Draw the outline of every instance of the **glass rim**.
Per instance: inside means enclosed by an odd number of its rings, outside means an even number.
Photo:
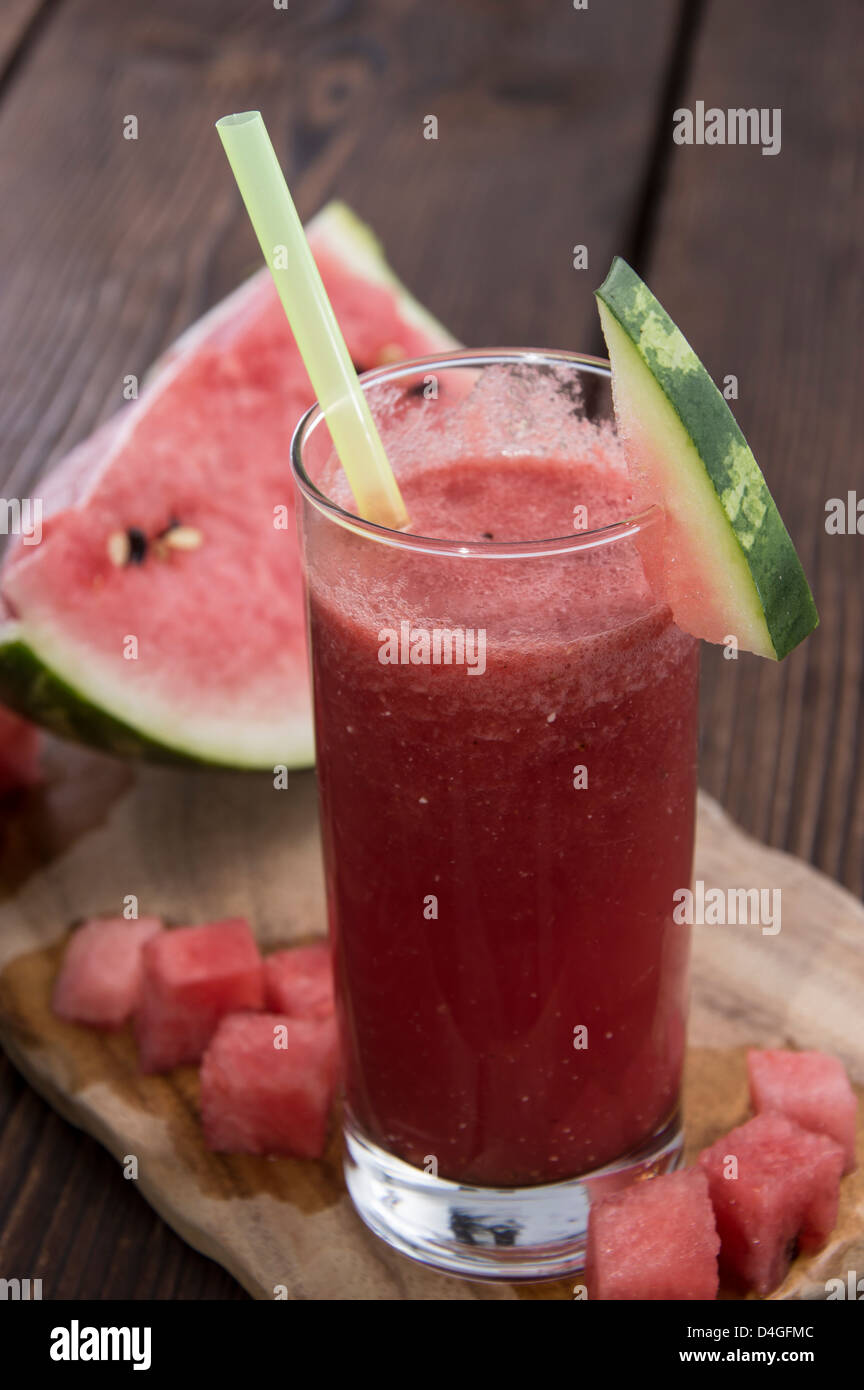
[[[328,498],[307,475],[303,460],[303,449],[309,436],[326,418],[317,400],[302,416],[294,429],[290,446],[290,466],[299,491],[310,504],[337,525],[375,541],[408,550],[491,559],[519,558],[590,550],[637,535],[662,519],[662,507],[653,503],[633,515],[599,528],[545,538],[500,542],[492,540],[464,540],[424,536],[407,530],[394,530],[355,515]],[[607,359],[555,349],[505,348],[455,349],[373,368],[358,375],[362,389],[389,384],[428,368],[441,370],[527,363],[575,368],[610,382],[612,373]]]

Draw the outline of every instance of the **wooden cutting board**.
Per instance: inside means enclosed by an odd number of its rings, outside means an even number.
[[[84,916],[119,912],[126,894],[137,894],[140,910],[181,924],[234,914],[248,915],[264,947],[321,933],[325,925],[313,774],[297,774],[283,791],[268,777],[133,767],[50,743],[44,787],[28,793],[4,824],[0,863],[0,1040],[16,1066],[65,1118],[95,1136],[118,1159],[137,1157],[140,1192],[180,1235],[220,1263],[256,1298],[365,1300],[566,1299],[574,1281],[519,1286],[470,1283],[429,1272],[385,1248],[355,1217],[344,1190],[337,1133],[322,1163],[218,1156],[203,1149],[196,1117],[196,1070],[179,1069],[168,1077],[140,1077],[129,1034],[107,1036],[56,1021],[49,1009],[50,992],[68,926]],[[764,847],[739,831],[709,797],[700,795],[695,876],[710,886],[782,889],[782,931],[769,937],[753,926],[695,928],[693,998],[685,1105],[688,1154],[692,1154],[747,1115],[744,1054],[747,1044],[827,1048],[844,1059],[857,1085],[864,1083],[864,910],[855,898],[802,862]],[[825,1279],[864,1269],[864,1170],[843,1182],[840,1224],[827,1250],[797,1262],[776,1298],[825,1298]]]

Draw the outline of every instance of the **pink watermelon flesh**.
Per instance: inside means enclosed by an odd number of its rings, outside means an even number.
[[[52,1007],[56,1015],[68,1021],[109,1029],[117,1029],[127,1022],[138,1002],[142,971],[141,960],[143,944],[161,932],[164,926],[159,918],[143,917],[136,920],[117,918],[91,919],[75,930],[69,939],[53,993]]]
[[[237,1011],[263,1008],[262,960],[247,921],[237,918],[203,925],[176,928],[146,942],[142,952],[142,979],[139,1003],[134,1020],[141,1070],[146,1073],[165,1071],[177,1065],[199,1061],[222,1016]]]
[[[699,1163],[708,1178],[721,1244],[720,1265],[722,1273],[733,1283],[765,1295],[781,1283],[786,1274],[797,1244],[801,1250],[821,1249],[836,1224],[840,1177],[844,1166],[844,1151],[832,1140],[805,1130],[779,1113],[766,1112],[735,1129],[700,1154]],[[737,1158],[738,1178],[724,1177],[729,1156]]]
[[[334,991],[332,958],[329,946],[325,943],[276,951],[264,959],[264,976],[265,1008],[275,1013],[281,1013],[294,1018],[325,1019],[334,1013]]]
[[[204,1055],[200,1075],[200,1102],[205,1141],[210,1149],[220,1152],[317,1158],[323,1154],[336,1077],[337,1042],[334,1020],[296,1019],[274,1013],[230,1015],[222,1021]]]
[[[0,706],[0,796],[34,784],[39,781],[39,731],[36,726]]]
[[[313,759],[301,579],[288,451],[292,430],[314,396],[268,271],[257,274],[181,339],[159,365],[141,397],[74,452],[42,489],[46,514],[40,546],[12,548],[2,575],[2,597],[32,651],[83,698],[166,747],[208,761],[240,766],[311,765]],[[418,309],[397,284],[376,283],[350,260],[352,232],[340,230],[352,214],[326,210],[309,226],[311,243],[353,359],[360,368],[442,349],[453,341]],[[119,566],[109,558],[108,539],[131,529],[138,533],[145,553]],[[174,549],[164,543],[164,532],[178,522],[201,537],[196,549]],[[137,640],[137,655],[129,657],[128,636]]]
[[[706,1178],[699,1170],[691,1169],[654,1177],[592,1203],[589,1216],[585,1276],[591,1300],[713,1300],[718,1292],[718,1239]]]
[[[857,1100],[843,1065],[837,1058],[819,1051],[749,1050],[748,1067],[752,1108],[758,1113],[769,1111],[779,1112],[805,1129],[830,1137],[843,1148],[845,1157],[844,1172],[851,1172],[855,1166],[855,1147]]]

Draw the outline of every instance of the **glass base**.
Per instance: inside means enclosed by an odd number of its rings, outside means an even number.
[[[471,1186],[432,1176],[391,1155],[364,1137],[349,1119],[345,1126],[345,1175],[349,1192],[360,1217],[380,1238],[400,1252],[433,1268],[468,1278],[519,1281],[552,1279],[578,1272],[584,1268],[588,1212],[591,1199],[608,1195],[636,1180],[676,1169],[681,1161],[683,1136],[678,1113],[642,1146],[609,1165],[572,1179],[539,1186],[512,1189]]]

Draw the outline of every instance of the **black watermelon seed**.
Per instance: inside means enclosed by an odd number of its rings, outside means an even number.
[[[130,547],[128,563],[135,564],[142,564],[146,556],[148,545],[146,534],[137,527],[131,527],[126,529]]]

